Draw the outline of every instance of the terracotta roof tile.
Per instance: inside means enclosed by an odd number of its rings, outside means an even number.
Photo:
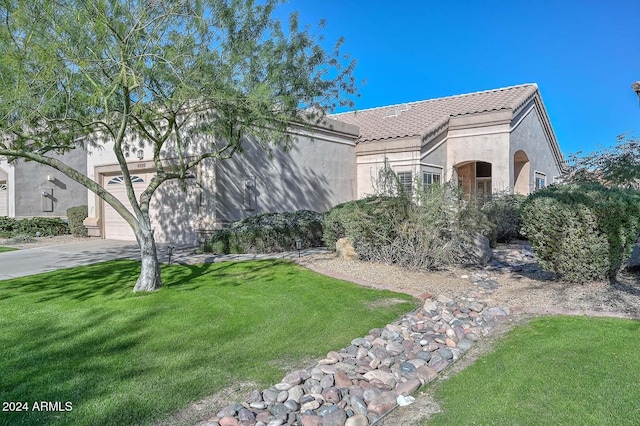
[[[537,92],[538,88],[536,84],[525,84],[504,88],[434,99],[349,112],[329,116],[340,121],[359,126],[360,130],[359,142],[386,139],[392,139],[413,136],[425,136],[435,132],[447,125],[450,117],[485,112],[509,109],[515,111],[533,96]]]

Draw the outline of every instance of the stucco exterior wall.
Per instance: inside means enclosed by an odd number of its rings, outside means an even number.
[[[19,159],[13,164],[13,177],[10,177],[8,186],[13,189],[13,194],[10,193],[10,208],[15,218],[40,217],[66,217],[67,208],[87,204],[86,188],[66,176],[62,173],[48,166],[31,161],[29,162]],[[85,150],[79,148],[62,155],[51,155],[84,174],[87,170],[87,158]],[[43,196],[43,192],[48,192],[47,197]]]
[[[410,138],[376,141],[371,141],[359,144],[356,149],[357,159],[356,171],[357,177],[357,198],[363,198],[374,194],[376,190],[375,185],[378,176],[378,172],[383,168],[385,159],[386,158],[394,172],[412,172],[413,177],[416,177],[420,169],[421,156],[420,152],[421,146],[421,137],[410,137]]]
[[[497,114],[493,117],[487,117],[488,124],[478,127],[467,118],[457,119],[452,118],[446,144],[447,148],[447,160],[446,180],[450,179],[453,168],[466,162],[486,162],[492,164],[491,176],[492,182],[492,191],[505,190],[510,189],[511,183],[510,151],[509,142],[509,123]]]
[[[537,106],[533,105],[521,116],[515,119],[514,126],[511,131],[509,152],[511,169],[510,171],[511,181],[514,182],[514,156],[516,152],[520,150],[524,151],[529,159],[529,192],[533,191],[535,183],[534,176],[536,171],[546,174],[547,185],[554,182],[554,177],[560,176],[561,172],[556,158],[553,153],[551,146],[551,142],[545,132],[540,120],[539,112]]]
[[[286,152],[281,148],[273,148],[271,159],[264,150],[254,143],[244,143],[242,153],[230,159],[217,162],[215,172],[216,204],[215,211],[216,222],[220,225],[265,212],[279,212],[306,209],[323,212],[338,204],[354,199],[356,195],[356,176],[355,133],[350,136],[322,133],[317,133],[312,138],[300,133],[290,151]]]

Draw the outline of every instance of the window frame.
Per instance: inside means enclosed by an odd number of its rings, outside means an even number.
[[[396,175],[398,179],[398,181],[402,186],[404,190],[407,194],[412,194],[413,192],[413,172],[411,171],[399,171],[401,172],[396,172]],[[408,174],[408,181],[406,181],[406,177]]]
[[[547,186],[547,177],[546,173],[543,173],[538,171],[534,171],[534,190],[536,191],[543,188]],[[540,186],[540,182],[541,180],[542,184]]]

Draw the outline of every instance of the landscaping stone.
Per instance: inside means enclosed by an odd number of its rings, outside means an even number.
[[[349,260],[357,259],[358,255],[356,251],[351,240],[345,237],[346,238],[341,238],[336,241],[336,256],[342,259]]]
[[[221,410],[215,420],[222,426],[263,426],[283,424],[315,426],[350,426],[369,425],[401,402],[410,403],[410,395],[422,385],[434,380],[477,341],[511,313],[508,309],[488,305],[481,297],[489,293],[476,284],[494,279],[489,272],[469,275],[469,284],[478,290],[454,300],[444,296],[428,297],[421,307],[405,315],[398,321],[385,327],[371,330],[366,336],[353,339],[347,348],[327,353],[326,357],[309,369],[290,372],[280,382],[261,392],[253,390],[246,404],[231,405]]]

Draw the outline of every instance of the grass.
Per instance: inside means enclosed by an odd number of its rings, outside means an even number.
[[[13,251],[17,250],[17,249],[10,247],[8,247],[0,246],[0,253],[5,252]]]
[[[640,321],[577,317],[541,317],[513,330],[506,339],[498,343],[495,351],[482,357],[471,366],[449,380],[437,385],[435,396],[445,411],[424,424],[430,425],[599,425],[640,425],[640,361],[638,341],[640,334]]]
[[[354,337],[365,335],[371,328],[383,326],[415,307],[415,300],[406,295],[369,289],[316,274],[297,265],[282,261],[232,262],[194,266],[172,265],[163,268],[164,289],[154,293],[134,294],[132,288],[140,264],[130,261],[115,261],[0,282],[0,401],[24,401],[31,405],[37,401],[72,402],[72,412],[46,412],[0,413],[0,424],[81,424],[102,425],[149,424],[234,383],[255,381],[262,390],[284,377],[283,363],[302,368],[309,358],[321,358],[327,351],[346,347]],[[400,299],[405,302],[387,306],[379,302],[389,298]]]

